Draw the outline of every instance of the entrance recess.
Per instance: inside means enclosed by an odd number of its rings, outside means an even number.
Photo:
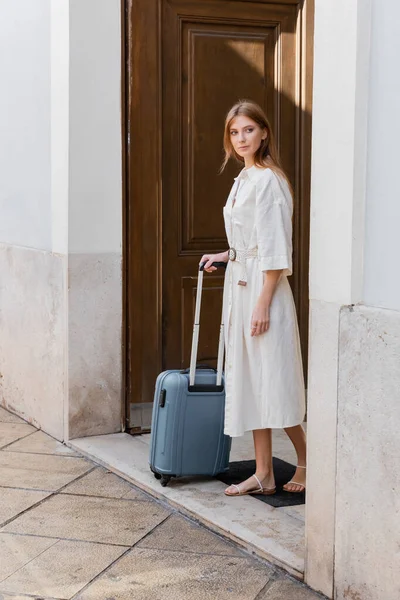
[[[125,25],[125,148],[126,184],[125,245],[127,428],[138,431],[149,426],[155,379],[162,369],[188,367],[198,264],[202,253],[223,251],[227,249],[221,209],[240,166],[231,163],[221,176],[218,171],[223,158],[222,141],[225,114],[240,97],[253,99],[265,108],[277,140],[282,160],[295,191],[294,236],[294,272],[290,280],[298,313],[304,365],[306,372],[308,327],[308,273],[312,44],[312,3],[283,0],[272,3],[252,0],[126,0]],[[205,279],[200,333],[199,362],[213,364],[216,358],[224,276],[218,272]]]

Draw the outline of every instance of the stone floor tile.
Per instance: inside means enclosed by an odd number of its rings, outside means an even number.
[[[53,545],[57,540],[39,537],[14,535],[0,532],[0,581],[2,581]],[[0,590],[3,588],[0,582],[0,584]],[[0,597],[1,600],[1,592]]]
[[[61,493],[68,494],[81,494],[91,496],[97,496],[107,498],[117,498],[145,500],[149,500],[149,497],[134,488],[131,484],[117,476],[103,467],[99,467],[82,478],[75,482],[73,482],[64,489]]]
[[[47,492],[43,492],[31,490],[27,490],[11,488],[4,488],[0,487],[0,526],[6,521],[20,513],[43,499],[49,495]]]
[[[138,547],[165,550],[171,550],[185,552],[193,552],[201,554],[207,554],[226,555],[244,557],[244,553],[232,544],[226,541],[203,527],[180,516],[172,514],[169,518],[138,544]]]
[[[301,505],[299,505],[284,507],[277,508],[278,511],[283,512],[288,515],[292,517],[296,518],[300,520],[304,523],[305,521],[305,504]]]
[[[148,448],[150,447],[151,437],[151,433],[144,433],[146,434],[141,434],[135,437],[137,440],[145,444]]]
[[[121,547],[73,541],[60,540],[38,556],[0,583],[0,592],[10,592],[60,598],[70,598],[107,567],[126,550]]]
[[[93,468],[93,464],[82,458],[19,453],[4,450],[0,452],[0,479],[2,486],[54,491],[65,485],[84,473]]]
[[[74,451],[42,431],[37,431],[30,436],[14,443],[7,447],[7,451],[14,452],[22,452],[27,453],[72,456],[79,456],[77,452]]]
[[[38,596],[23,596],[20,594],[10,596],[9,594],[2,594],[0,591],[0,600],[39,600]],[[40,598],[40,600],[55,600],[52,598]]]
[[[4,423],[0,422],[0,449],[7,445],[36,431],[34,427],[24,422],[20,423]]]
[[[45,598],[37,596],[25,596],[21,594],[17,594],[17,595],[13,594],[11,597],[9,594],[4,594],[0,591],[0,600],[59,600],[56,598],[48,598],[50,597]]]
[[[125,500],[137,500],[148,501],[152,501],[152,497],[142,492],[137,488],[132,487],[132,489],[126,494],[122,497]]]
[[[304,571],[304,524],[300,519],[292,517],[250,496],[232,499],[225,496],[223,492],[226,485],[215,479],[197,478],[173,480],[167,487],[162,487],[150,471],[148,463],[148,446],[125,432],[73,440],[72,447],[105,464],[110,465],[111,470],[123,473],[133,481],[137,481],[139,487],[147,490],[153,495],[170,503],[203,524],[222,533],[226,537],[243,545],[287,570],[294,575],[300,577]],[[286,434],[287,444],[292,444]],[[130,460],[133,455],[135,460]]]
[[[256,599],[258,600],[321,600],[323,597],[305,586],[287,579],[288,580],[279,580],[275,582]]]
[[[117,600],[253,600],[269,581],[269,570],[255,560],[244,558],[162,551],[139,548],[134,548],[103,575],[94,582],[78,596],[77,600],[96,600],[110,598]]]
[[[16,415],[13,414],[8,411],[2,407],[0,407],[0,422],[7,423],[22,423],[20,424],[26,423],[25,421]]]
[[[52,497],[37,507],[25,513],[7,525],[3,530],[8,532],[29,534],[122,545],[130,546],[138,541],[166,518],[170,512],[156,503],[127,501],[123,500],[67,495],[60,494]]]

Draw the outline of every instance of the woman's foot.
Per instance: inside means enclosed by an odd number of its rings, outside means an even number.
[[[268,475],[263,474],[259,475],[257,473],[246,480],[237,485],[235,483],[227,488],[224,493],[229,496],[237,496],[260,493],[259,494],[269,495],[275,493],[276,489],[273,471]]]
[[[304,466],[297,465],[296,471],[292,479],[287,483],[283,487],[284,490],[289,492],[296,493],[300,493],[305,491],[306,485],[306,467]]]

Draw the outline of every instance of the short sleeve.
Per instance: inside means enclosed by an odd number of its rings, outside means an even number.
[[[283,274],[287,276],[292,275],[292,198],[286,183],[279,180],[278,176],[269,169],[257,184],[256,191],[256,229],[259,264],[261,271],[276,270],[283,270]]]

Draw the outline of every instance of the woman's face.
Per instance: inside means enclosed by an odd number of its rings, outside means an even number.
[[[239,115],[233,119],[230,128],[230,139],[234,149],[238,155],[242,157],[246,160],[252,159],[254,155],[259,148],[263,139],[267,138],[267,132],[265,129],[261,129],[259,125],[249,117],[243,115]]]

